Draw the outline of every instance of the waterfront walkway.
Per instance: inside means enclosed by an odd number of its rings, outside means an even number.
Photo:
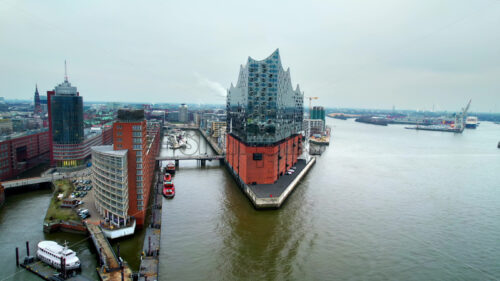
[[[125,262],[121,262],[119,258],[116,255],[109,242],[105,236],[100,226],[92,223],[86,223],[87,228],[96,249],[98,253],[98,260],[101,267],[97,270],[101,280],[106,281],[122,280],[122,273],[124,277],[123,281],[124,280],[131,280],[131,276],[132,272],[129,266]]]
[[[236,180],[237,183],[247,196],[256,208],[279,208],[284,202],[301,180],[308,172],[316,160],[313,156],[309,162],[303,159],[299,159],[295,165],[296,169],[294,173],[290,175],[286,174],[280,177],[276,183],[272,184],[265,184],[249,185],[243,182],[231,167],[227,165],[229,171]]]
[[[154,280],[158,280],[159,264],[160,243],[161,235],[162,203],[163,202],[162,193],[162,182],[163,178],[161,173],[157,173],[156,181],[153,197],[151,221],[146,230],[146,234],[141,255],[141,262],[139,272],[139,281]]]

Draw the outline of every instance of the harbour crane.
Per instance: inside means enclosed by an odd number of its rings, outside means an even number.
[[[318,97],[305,97],[309,99],[309,118],[311,118],[311,116],[312,108],[311,103],[313,99],[316,100],[320,98]]]
[[[469,100],[469,101],[465,108],[462,108],[462,112],[456,114],[455,121],[456,127],[461,131],[463,131],[465,126],[464,125],[464,121],[467,115],[467,112],[470,106],[471,102],[471,100]]]

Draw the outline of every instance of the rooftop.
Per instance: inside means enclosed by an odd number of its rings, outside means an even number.
[[[119,156],[124,156],[127,154],[128,150],[113,150],[113,145],[104,145],[102,146],[96,146],[92,147],[92,150],[110,155]]]

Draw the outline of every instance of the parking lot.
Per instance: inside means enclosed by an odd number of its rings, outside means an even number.
[[[83,203],[74,209],[77,212],[84,209],[88,210],[88,216],[82,217],[89,222],[98,224],[104,218],[101,218],[95,206],[94,201],[94,191],[92,183],[90,177],[89,171],[81,171],[81,172],[73,174],[72,180],[71,180],[75,187],[75,189],[72,195],[74,198],[79,200]]]

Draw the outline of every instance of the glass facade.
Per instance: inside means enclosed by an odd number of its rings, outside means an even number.
[[[264,145],[276,143],[290,136],[298,133],[302,130],[303,112],[303,96],[298,85],[295,91],[292,86],[289,68],[285,71],[282,66],[278,49],[266,59],[259,61],[249,58],[246,66],[241,67],[237,84],[229,88],[227,100],[227,130],[246,143],[256,145],[262,144]]]
[[[83,100],[81,96],[76,96],[54,95],[51,99],[51,105],[52,131],[53,141],[58,144],[78,144],[82,142],[84,138],[83,113]]]

